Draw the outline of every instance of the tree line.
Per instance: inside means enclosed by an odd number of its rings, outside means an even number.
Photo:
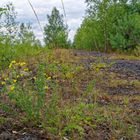
[[[110,51],[120,50],[125,52],[126,51],[137,51],[140,47],[140,1],[138,0],[86,0],[87,6],[86,15],[84,20],[81,26],[77,31],[74,41],[75,48],[81,49],[97,50],[106,51]]]
[[[79,29],[77,31],[72,44],[68,37],[69,32],[68,27],[64,22],[63,15],[59,11],[55,6],[52,10],[51,14],[47,15],[47,19],[48,23],[44,26],[44,42],[46,47],[53,48],[68,48],[83,49],[99,51],[114,51],[118,50],[126,52],[131,51],[137,51],[140,47],[140,4],[139,0],[86,0],[85,2],[87,5],[86,13],[83,21]],[[41,46],[40,40],[37,39],[34,33],[30,24],[20,23],[16,21],[17,14],[12,3],[6,5],[2,8],[0,8],[0,45],[11,46],[22,45],[27,46],[25,45],[36,46]]]
[[[6,46],[8,45],[12,46],[21,45],[27,46],[25,45],[36,46],[41,46],[41,44],[40,40],[37,39],[32,29],[32,27],[30,23],[23,23],[17,22],[16,17],[17,19],[17,14],[14,7],[12,3],[10,3],[1,8],[0,9],[0,45],[4,45]],[[67,46],[71,43],[70,42],[68,39],[68,29],[67,25],[64,24],[63,16],[55,6],[52,11],[51,15],[47,15],[48,24],[44,27],[44,38],[45,46],[52,47],[69,47]]]

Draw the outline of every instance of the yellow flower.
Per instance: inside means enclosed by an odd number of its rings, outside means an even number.
[[[50,88],[47,86],[45,86],[44,89],[47,90]]]
[[[17,75],[17,79],[18,78],[21,76]]]
[[[21,77],[25,76],[23,75],[25,74],[20,74]]]
[[[9,66],[10,69],[14,63],[15,65],[16,63],[16,61],[15,60],[11,61],[11,62]]]
[[[4,78],[5,81],[9,80],[7,79],[9,78]]]
[[[29,71],[29,69],[28,68],[24,68],[24,71]]]
[[[71,79],[73,78],[74,74],[72,72],[69,72],[66,74],[66,78]]]
[[[15,83],[18,81],[16,79],[12,81]]]
[[[6,85],[6,82],[1,82],[2,85]]]
[[[11,68],[12,67],[12,63],[10,63],[9,68]]]
[[[48,77],[47,80],[51,80],[51,77]]]
[[[20,65],[21,67],[27,64],[25,62],[21,62]]]
[[[15,64],[17,62],[14,60],[10,63]]]
[[[15,88],[15,86],[10,86],[10,91],[13,91]]]
[[[95,71],[98,73],[100,70],[100,68],[96,67]]]

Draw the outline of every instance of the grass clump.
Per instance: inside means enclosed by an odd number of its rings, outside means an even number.
[[[0,117],[0,125],[4,124],[7,120],[3,117]]]

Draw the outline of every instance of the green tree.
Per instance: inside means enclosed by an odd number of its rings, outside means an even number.
[[[37,37],[35,36],[33,30],[32,32],[32,28],[30,24],[26,24],[22,23],[20,25],[18,36],[18,40],[19,44],[23,45],[27,46],[25,45],[34,46],[41,46],[41,44],[39,40],[35,38]]]
[[[140,35],[140,22],[139,24],[140,16],[140,2],[139,2],[136,0],[130,1],[130,2],[126,0],[127,1],[120,1],[120,5],[117,4],[116,9],[116,11],[118,15],[116,15],[116,19],[112,26],[112,30],[111,30],[109,38],[112,48],[121,50],[126,51],[133,51],[137,49],[140,43],[140,39],[139,41]]]
[[[6,10],[5,8],[0,7],[0,19],[1,17],[4,13]]]
[[[64,24],[63,15],[62,16],[56,8],[55,6],[52,11],[51,15],[47,15],[48,23],[44,28],[44,37],[45,35],[44,39],[46,46],[53,47],[53,48],[56,47],[68,47],[68,32],[67,25]]]
[[[74,42],[76,46],[80,47],[81,46],[85,46],[82,48],[89,48],[93,50],[97,50],[97,48],[101,50],[104,48],[105,51],[110,50],[116,50],[118,49],[123,51],[134,50],[139,46],[140,42],[139,37],[140,39],[140,23],[138,22],[140,19],[140,2],[137,0],[90,0],[86,0],[87,6],[87,15],[85,19],[80,28],[76,34]]]
[[[95,51],[103,50],[104,46],[104,39],[101,33],[101,29],[98,23],[98,21],[92,19],[88,17],[88,18],[85,19],[82,23],[81,27],[78,29],[74,38],[74,47],[77,49],[95,50],[97,50]]]
[[[0,46],[2,44],[3,38],[1,30],[2,30],[2,24],[0,23]],[[6,13],[6,9],[5,8],[1,8],[0,6],[0,22],[1,20],[2,16],[4,13],[5,11]]]
[[[87,11],[86,9],[87,15],[81,27],[79,33],[77,32],[76,36],[79,36],[80,38],[80,33],[82,32],[83,37],[84,35],[83,39],[85,38],[85,44],[83,40],[83,44],[83,45],[89,49],[90,47],[90,50],[102,50],[106,51],[111,48],[110,45],[109,39],[109,35],[113,21],[113,16],[114,18],[113,12],[114,14],[113,7],[112,9],[110,8],[114,2],[111,0],[86,0],[87,6]],[[82,29],[84,26],[84,30]],[[77,42],[75,37],[76,40],[74,42]],[[88,42],[88,46],[87,44]]]
[[[15,43],[16,39],[17,35],[16,37],[18,30],[18,23],[16,22],[16,18],[17,12],[16,14],[15,9],[12,3],[7,4],[4,8],[5,9],[2,15],[1,16],[0,21],[1,19],[0,26],[0,33],[1,37],[3,37],[1,44],[2,43],[8,45],[13,45]]]

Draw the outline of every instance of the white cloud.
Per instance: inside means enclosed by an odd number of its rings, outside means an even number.
[[[72,40],[73,38],[77,28],[79,27],[82,21],[85,11],[85,6],[86,6],[84,2],[86,0],[62,0],[64,1],[67,17],[67,21],[70,31],[69,35]],[[18,21],[25,22],[29,23],[29,22],[33,24],[33,28],[36,35],[39,39],[43,39],[43,35],[40,30],[39,26],[37,22],[33,12],[27,0],[22,0],[24,1],[18,0],[0,0],[0,6],[3,6],[9,2],[12,2],[14,5],[18,14],[18,18],[17,16]],[[46,15],[51,13],[52,8],[55,6],[59,9],[61,13],[63,13],[62,4],[61,5],[61,0],[30,0],[34,7],[36,11],[41,22],[42,28],[47,22]]]

